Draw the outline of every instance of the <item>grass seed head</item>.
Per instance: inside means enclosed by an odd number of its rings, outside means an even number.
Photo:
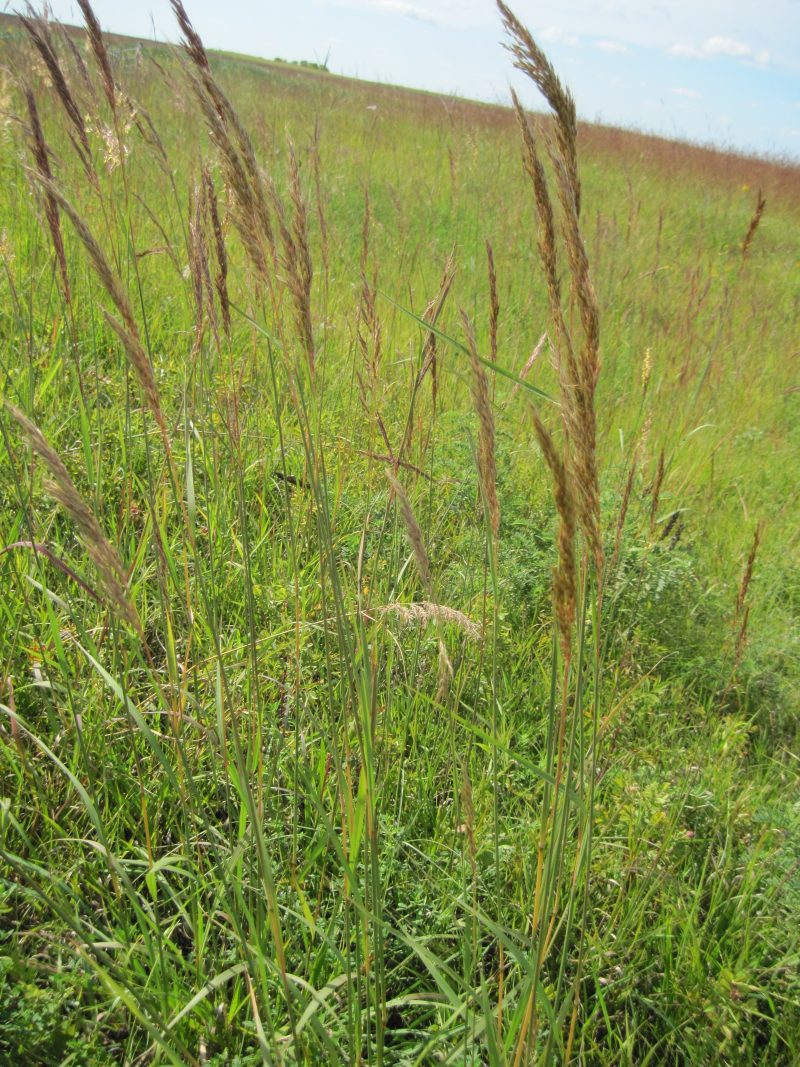
[[[48,494],[56,500],[73,521],[100,578],[108,605],[116,610],[121,618],[140,633],[141,629],[138,616],[127,592],[127,575],[117,551],[108,540],[93,512],[80,495],[60,457],[37,426],[12,404],[6,402],[6,407],[33,451],[43,462],[51,477],[44,483]]]
[[[411,546],[420,580],[423,588],[430,598],[432,594],[432,582],[430,564],[421,529],[404,489],[394,473],[390,468],[386,468],[385,473],[390,486],[400,505],[401,515],[408,539]]]
[[[61,277],[65,300],[68,306],[71,305],[71,292],[66,257],[60,225],[58,206],[55,197],[46,189],[44,194],[45,214]],[[30,89],[26,87],[25,94],[30,126],[31,150],[39,175],[47,181],[52,181],[52,174],[49,161],[49,150],[45,140],[34,95]]]

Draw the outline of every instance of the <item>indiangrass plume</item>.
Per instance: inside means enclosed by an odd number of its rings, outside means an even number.
[[[497,537],[500,524],[500,511],[496,486],[495,433],[487,376],[479,359],[473,327],[467,315],[462,308],[461,317],[466,336],[472,374],[472,394],[473,404],[479,420],[479,433],[478,464],[482,493],[493,534]]]
[[[556,191],[561,212],[561,229],[570,278],[570,300],[578,309],[582,337],[578,343],[564,313],[558,266],[555,219],[546,173],[537,146],[537,137],[516,94],[511,92],[523,140],[525,168],[532,182],[539,223],[538,247],[545,275],[553,327],[553,338],[559,375],[562,415],[568,445],[567,462],[572,472],[578,519],[593,560],[598,582],[602,581],[604,552],[600,524],[599,484],[596,449],[596,419],[594,396],[600,368],[599,351],[599,313],[579,221],[581,201],[581,190],[577,164],[577,121],[574,101],[534,39],[501,0],[496,1],[512,43],[508,46],[519,69],[532,79],[549,103],[554,119],[554,137],[544,138],[555,176]]]
[[[43,462],[52,478],[44,484],[47,491],[61,506],[74,522],[83,543],[98,573],[107,603],[110,607],[115,608],[121,618],[140,633],[141,627],[137,613],[127,591],[127,574],[117,551],[108,540],[93,512],[80,495],[59,455],[48,442],[39,428],[19,409],[7,402],[6,408],[19,427],[31,448]]]
[[[181,0],[170,0],[184,38],[184,46],[192,66],[189,77],[207,124],[211,138],[218,150],[226,186],[232,194],[231,217],[248,256],[259,278],[274,299],[272,271],[277,264],[277,251],[269,201],[269,185],[257,163],[252,143],[235,110],[213,76],[206,51],[187,14]]]
[[[580,213],[580,186],[577,163],[577,123],[575,103],[571,93],[561,82],[548,58],[539,47],[527,29],[501,0],[496,1],[512,43],[507,46],[514,57],[514,65],[533,81],[552,109],[555,119],[555,136],[560,157],[565,167],[567,180],[574,194],[576,213]]]
[[[36,176],[47,193],[52,196],[69,219],[85,247],[96,273],[117,309],[119,319],[104,308],[103,314],[108,324],[120,339],[142,389],[146,402],[158,425],[166,450],[170,452],[169,436],[152,365],[142,343],[129,301],[120,281],[110,265],[103,251],[84,220],[51,180],[41,175]]]
[[[734,619],[738,624],[734,656],[734,670],[740,665],[746,647],[750,612],[750,606],[747,602],[748,594],[753,575],[755,563],[763,533],[763,526],[761,522],[756,526],[751,546],[739,584],[736,601]]]
[[[390,614],[398,619],[401,623],[425,625],[431,622],[451,625],[462,631],[466,637],[475,641],[479,640],[481,635],[481,627],[462,612],[450,607],[426,600],[406,604],[394,603],[383,606],[378,609],[379,614],[383,615]]]
[[[311,296],[313,277],[313,269],[309,243],[309,232],[307,204],[302,192],[298,163],[293,143],[289,141],[289,192],[292,209],[291,233],[292,237],[291,266],[289,289],[294,302],[297,331],[304,349],[310,374],[313,380],[316,368],[316,361],[312,322]]]
[[[70,121],[74,131],[70,136],[77,153],[90,180],[96,186],[96,176],[91,164],[91,151],[83,118],[80,110],[71,92],[60,64],[47,25],[44,20],[34,14],[33,9],[29,6],[27,15],[19,15],[20,20],[46,67],[54,88]]]
[[[754,571],[754,567],[763,532],[763,527],[760,522],[755,529],[750,551],[741,577],[737,594],[736,607],[736,613],[737,617],[741,613],[745,603]]]
[[[44,192],[45,215],[59,268],[66,304],[71,306],[71,293],[66,258],[60,224],[57,201],[49,191]],[[30,88],[25,87],[25,95],[29,118],[31,138],[31,150],[39,175],[47,181],[52,181],[52,173],[50,168],[48,147],[45,141],[39,117],[35,98]]]
[[[548,333],[544,330],[538,341],[518,376],[519,381],[515,383],[509,398],[513,398],[518,392],[521,387],[521,383],[525,381],[534,365],[540,356],[544,347],[548,340]]]
[[[448,652],[447,647],[443,639],[439,637],[438,642],[438,666],[436,700],[439,703],[443,703],[448,695],[451,683],[454,676],[454,668]]]
[[[518,1067],[524,1055],[533,1058],[538,1031],[540,967],[553,942],[562,898],[558,881],[564,871],[563,847],[573,818],[579,846],[564,904],[566,945],[577,936],[577,963],[570,996],[562,1007],[570,1012],[562,1062],[571,1061],[579,1007],[593,822],[596,734],[590,744],[585,734],[588,713],[580,670],[570,693],[573,632],[576,628],[578,589],[576,534],[579,527],[594,576],[596,597],[595,626],[590,637],[594,647],[595,726],[601,667],[600,625],[605,575],[596,440],[595,394],[600,368],[599,310],[580,224],[581,190],[577,160],[577,121],[574,100],[533,38],[502,1],[497,0],[516,66],[534,82],[549,104],[553,120],[547,131],[534,129],[517,95],[511,92],[523,143],[523,164],[532,186],[538,221],[538,250],[544,274],[551,320],[550,336],[558,376],[563,445],[559,451],[549,431],[534,411],[534,425],[540,448],[552,475],[559,521],[558,560],[554,575],[553,600],[563,664],[561,709],[558,713],[554,696],[550,703],[551,750],[547,765],[555,777],[552,792],[546,788],[544,802],[548,814],[541,820],[532,919],[538,965],[524,1011],[513,1062]],[[587,794],[587,814],[571,814],[571,804],[562,787],[573,778]],[[552,1061],[558,1038],[551,1027],[541,1062]],[[559,976],[551,1006],[564,1019],[559,1004],[564,992]],[[560,256],[567,262],[569,294],[562,292]],[[578,627],[578,648],[584,649],[585,624],[582,620]],[[550,163],[549,179],[538,144],[543,143]],[[558,210],[558,230],[550,187],[554,181]],[[561,975],[572,949],[561,948]]]
[[[763,532],[763,527],[760,522],[755,528],[752,544],[743,570],[738,589],[735,608],[734,621],[739,623],[733,660],[736,669],[741,662],[747,641],[747,635],[749,622],[750,606],[747,602],[748,593],[752,579],[756,560]]]
[[[203,220],[203,200],[202,185],[197,185],[191,195],[189,206],[189,266],[196,306],[195,319],[195,341],[193,349],[193,357],[200,350],[204,334],[204,322],[208,320],[218,348],[219,338],[213,292]]]
[[[429,301],[422,316],[425,322],[432,326],[436,326],[445,304],[453,283],[456,274],[455,251],[451,250],[445,262],[437,296]],[[438,392],[437,353],[437,342],[436,335],[429,331],[424,344],[420,370],[416,380],[416,387],[418,389],[427,373],[431,373],[432,393],[432,403],[435,412]]]
[[[538,220],[537,238],[539,255],[544,270],[551,315],[560,343],[566,332],[566,326],[561,305],[561,290],[556,251],[556,235],[555,220],[544,168],[539,155],[533,130],[516,92],[512,89],[512,99],[523,143],[523,164],[533,187]],[[567,359],[573,358],[569,348],[564,354]],[[571,368],[574,377],[577,372],[575,368]]]
[[[382,347],[382,330],[380,318],[377,311],[377,265],[371,280],[369,274],[370,225],[371,219],[369,188],[365,192],[365,201],[360,260],[360,274],[361,284],[357,317],[356,335],[366,376],[367,387],[365,388],[360,370],[357,375],[361,384],[362,404],[367,408],[367,393],[371,394],[376,385],[380,363]]]
[[[422,532],[405,491],[403,487],[392,470],[387,467],[385,473],[391,488],[400,505],[401,515],[412,550],[421,584],[430,598],[432,594],[432,582],[429,559],[425,546]]]
[[[59,23],[57,28],[60,39],[70,55],[85,89],[93,104],[97,103],[97,93],[87,65],[73,38],[64,25]]]
[[[756,206],[741,247],[741,257],[743,261],[748,257],[751,245],[766,207],[766,200],[761,190],[758,190]]]
[[[100,71],[100,78],[106,98],[114,115],[117,108],[117,91],[110,59],[99,23],[88,0],[77,0],[85,21],[88,38],[96,61]]]
[[[210,219],[217,265],[217,269],[214,281],[218,296],[224,329],[229,341],[231,330],[230,303],[227,284],[228,264],[226,247],[213,180],[208,166],[204,164],[202,172],[202,182],[203,196],[206,210]]]
[[[316,371],[311,304],[313,270],[308,237],[308,210],[300,185],[299,169],[293,145],[289,145],[289,193],[291,213],[285,208],[272,181],[265,176],[258,165],[251,140],[232,105],[214,78],[205,48],[189,19],[181,0],[170,0],[184,38],[184,46],[191,63],[189,76],[213,141],[218,149],[226,185],[232,196],[231,217],[258,277],[269,293],[280,330],[280,308],[274,286],[275,268],[281,266],[294,310],[295,325],[312,380]],[[282,244],[282,255],[278,256],[273,210],[276,216]]]

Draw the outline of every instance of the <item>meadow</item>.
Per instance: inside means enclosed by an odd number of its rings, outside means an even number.
[[[86,30],[3,16],[0,45],[0,1064],[146,1064],[793,1064],[800,1060],[800,840],[798,721],[800,709],[800,169],[790,161],[756,159],[575,122],[570,96],[528,33],[501,4],[497,34],[546,96],[546,116],[350,80],[305,67],[206,51],[176,0],[176,47],[103,36],[85,0]]]

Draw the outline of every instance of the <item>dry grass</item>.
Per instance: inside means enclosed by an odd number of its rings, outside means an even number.
[[[400,506],[401,515],[408,540],[412,550],[419,578],[422,586],[428,597],[432,597],[433,586],[430,563],[421,528],[417,520],[405,490],[392,470],[386,467],[385,475]]]
[[[766,200],[759,188],[757,196],[757,202],[746,233],[742,243],[741,252],[742,260],[746,260],[754,238],[764,212],[766,207]]]
[[[34,94],[30,89],[26,87],[25,96],[30,125],[30,147],[39,176],[46,182],[51,183],[53,179],[48,156],[48,150],[44,137]],[[46,189],[44,195],[45,207],[45,215],[61,277],[66,305],[71,305],[71,294],[67,264],[60,224],[57,199]]]
[[[390,615],[398,619],[401,623],[408,624],[426,625],[432,622],[454,626],[475,642],[481,638],[481,627],[461,611],[432,601],[424,600],[407,604],[397,603],[386,605],[378,609],[380,615]]]
[[[602,581],[604,552],[600,523],[599,473],[597,464],[595,394],[600,369],[599,346],[599,313],[579,221],[581,192],[577,163],[577,126],[574,101],[560,81],[550,63],[528,32],[501,0],[497,2],[512,43],[515,65],[532,79],[545,96],[554,114],[554,139],[540,129],[537,135],[516,94],[512,94],[524,147],[523,160],[532,185],[539,223],[538,248],[545,274],[553,329],[553,342],[560,383],[560,405],[565,437],[565,471],[571,480],[578,520],[591,555],[598,583]],[[570,274],[570,307],[578,306],[581,337],[577,338],[568,322],[561,288],[555,218],[548,181],[537,143],[543,139],[552,163],[561,214],[562,243]]]

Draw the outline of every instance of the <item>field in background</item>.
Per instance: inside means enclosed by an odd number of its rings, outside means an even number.
[[[533,410],[559,439],[551,313],[537,249],[537,216],[513,111],[214,53],[210,62],[264,168],[273,244],[239,226],[247,193],[230,181],[182,54],[116,37],[94,53],[85,37],[33,24],[66,73],[66,91],[17,21],[2,19],[0,366],[2,397],[36,424],[71,478],[73,498],[31,425],[0,411],[0,1063],[532,1063],[795,1063],[800,1055],[800,901],[797,730],[800,684],[800,380],[800,170],[590,125],[579,129],[583,232],[600,313],[602,369],[595,397],[605,558],[602,625],[591,611],[598,580],[582,551],[572,682],[562,706],[551,588],[559,537],[551,476],[536,437]],[[480,398],[481,367],[487,373],[500,525],[493,534]],[[561,713],[573,739],[561,803],[555,754]],[[552,926],[544,931],[533,901],[545,899]],[[23,92],[33,88],[41,138]]]

